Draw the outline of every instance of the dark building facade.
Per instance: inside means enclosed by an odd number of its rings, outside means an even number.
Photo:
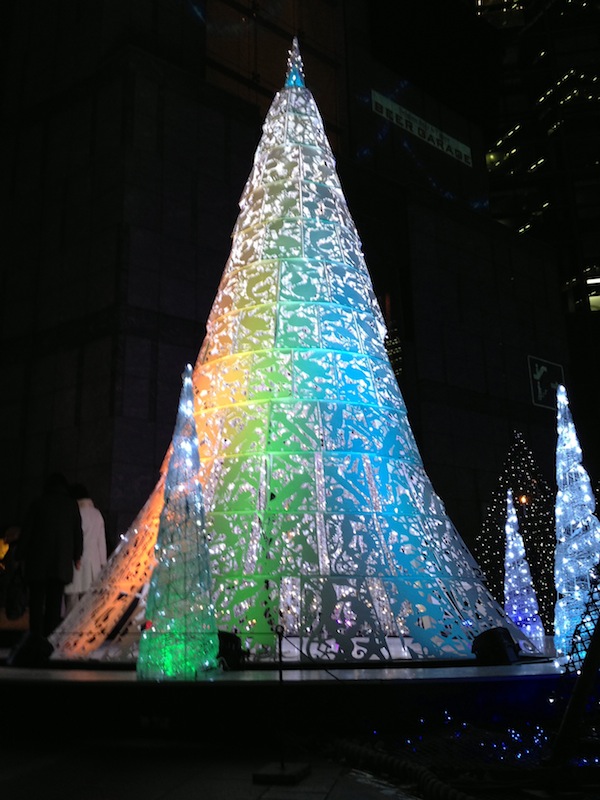
[[[494,108],[490,117],[488,155],[490,182],[490,210],[493,217],[523,237],[549,242],[556,253],[562,304],[571,357],[571,369],[567,386],[584,458],[593,486],[600,487],[600,429],[597,398],[600,391],[600,377],[595,352],[600,341],[600,165],[597,142],[600,124],[600,7],[583,0],[529,0],[478,0],[478,13],[498,30],[501,52]]]
[[[230,236],[268,105],[282,84],[291,37],[298,35],[308,83],[321,111],[378,296],[390,327],[390,350],[428,474],[467,544],[478,534],[487,501],[517,428],[521,431],[552,482],[555,440],[553,381],[559,373],[569,383],[570,370],[556,250],[541,238],[525,237],[490,216],[486,134],[491,109],[486,89],[497,67],[498,31],[463,1],[432,3],[426,16],[419,2],[398,4],[358,1],[106,0],[92,4],[62,1],[7,4],[3,69],[2,172],[3,266],[1,292],[2,526],[18,522],[46,472],[57,469],[87,484],[104,514],[113,541],[130,525],[156,482],[172,434],[184,365],[195,360],[204,336],[204,326],[229,252]],[[449,46],[449,25],[460,38],[460,48]],[[444,48],[444,70],[435,67],[437,48]]]

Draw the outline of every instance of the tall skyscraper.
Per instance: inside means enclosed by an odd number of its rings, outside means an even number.
[[[478,13],[497,28],[501,52],[493,93],[496,108],[490,116],[487,162],[490,179],[490,211],[493,217],[515,231],[523,238],[551,243],[559,266],[561,300],[570,350],[569,393],[577,411],[579,433],[585,445],[592,483],[597,492],[600,485],[600,430],[595,399],[600,389],[598,370],[590,368],[589,351],[600,335],[600,170],[597,151],[598,107],[600,103],[598,56],[600,45],[600,10],[596,3],[540,0],[477,0]]]

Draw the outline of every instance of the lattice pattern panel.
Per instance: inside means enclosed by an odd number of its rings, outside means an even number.
[[[266,118],[250,175],[240,199],[240,213],[232,235],[232,244],[193,373],[202,483],[213,581],[212,599],[218,629],[237,633],[252,661],[276,661],[279,626],[284,630],[288,658],[345,663],[396,658],[470,658],[473,638],[485,628],[506,625],[522,638],[484,586],[481,572],[450,520],[424,469],[385,345],[386,329],[316,103],[304,83],[302,61],[294,41],[284,88],[276,95]],[[121,550],[114,560],[125,563],[129,554]]]

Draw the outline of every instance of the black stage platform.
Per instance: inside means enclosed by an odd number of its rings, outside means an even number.
[[[251,757],[260,765],[266,753],[288,764],[299,753],[309,754],[312,764],[322,756],[388,779],[397,772],[405,783],[421,787],[398,797],[516,800],[527,797],[594,800],[600,797],[600,749],[597,736],[592,743],[583,727],[575,752],[553,764],[553,745],[578,680],[550,658],[524,659],[515,663],[482,665],[475,658],[466,662],[404,662],[360,667],[322,666],[251,667],[202,673],[196,681],[141,681],[131,664],[60,661],[52,657],[41,667],[8,666],[6,660],[12,649],[0,646],[0,686],[7,715],[3,715],[3,749],[8,755],[19,741],[43,754],[54,741],[68,754],[71,746],[97,753],[109,743],[128,760],[135,753],[167,753],[173,746],[191,747],[208,764],[228,753],[233,772],[222,774],[224,798],[239,759]],[[356,797],[342,784],[319,797]]]
[[[325,728],[330,736],[389,734],[421,725],[424,718],[433,723],[454,715],[469,723],[538,720],[548,722],[556,717],[557,699],[567,697],[574,683],[552,659],[527,660],[510,664],[480,665],[476,659],[466,662],[406,662],[358,666],[273,666],[211,671],[201,674],[196,681],[139,681],[133,665],[49,660],[42,667],[6,666],[9,650],[0,651],[0,679],[3,696],[32,710],[38,719],[53,719],[55,729],[75,730],[89,724],[91,712],[96,732],[109,734],[122,724],[135,736],[173,735],[189,738],[229,736],[233,727],[255,723],[258,730],[292,727],[300,735]],[[23,726],[31,733],[31,718],[22,717]],[[209,714],[210,725],[198,722]]]
[[[349,786],[347,773],[392,781],[385,791],[393,797],[474,800],[529,800],[534,797],[562,800],[597,800],[600,796],[600,742],[595,728],[598,721],[598,681],[596,675],[590,719],[583,712],[575,720],[573,748],[557,748],[579,679],[549,658],[524,659],[503,664],[482,664],[475,658],[465,662],[391,662],[360,667],[295,665],[222,669],[204,673],[195,681],[139,681],[133,665],[89,661],[60,661],[53,656],[40,667],[8,666],[6,661],[19,639],[8,640],[0,638],[0,685],[5,709],[1,751],[8,759],[3,771],[12,774],[11,758],[48,760],[48,751],[57,746],[65,765],[87,753],[103,762],[101,769],[130,800],[130,776],[122,775],[124,767],[139,758],[143,774],[155,768],[159,776],[171,769],[168,754],[176,754],[177,770],[181,752],[189,753],[194,766],[226,763],[215,783],[218,798],[239,796],[239,774],[246,761],[262,767],[276,758],[287,769],[300,754],[314,766],[325,759],[338,770],[331,786],[310,796],[318,800],[372,798],[356,780]],[[244,797],[263,798],[263,788],[244,786]],[[203,780],[199,796],[211,797]],[[19,782],[26,791],[25,771],[21,770]],[[0,767],[0,795],[4,777]]]

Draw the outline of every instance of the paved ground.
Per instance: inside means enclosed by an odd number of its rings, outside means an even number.
[[[293,757],[270,761],[268,756],[253,755],[237,750],[231,753],[210,754],[195,746],[176,745],[166,742],[120,742],[113,745],[102,742],[85,741],[85,743],[51,744],[43,749],[5,748],[0,757],[0,796],[12,800],[180,800],[380,800],[416,800],[424,795],[413,793],[411,782],[391,782],[368,771],[310,752],[293,753]]]
[[[7,650],[0,652],[0,799],[12,800],[364,800],[600,800],[600,741],[590,742],[587,762],[547,767],[541,757],[539,730],[521,713],[517,727],[496,721],[503,709],[511,716],[525,704],[537,714],[556,679],[546,676],[546,665],[486,668],[371,670],[367,676],[360,670],[335,675],[329,670],[304,676],[286,672],[283,684],[268,673],[230,673],[215,682],[190,686],[139,684],[133,672],[48,668],[10,668],[1,664]],[[455,710],[440,727],[418,726],[411,738],[406,736],[409,707],[421,708],[436,697]],[[386,732],[374,732],[372,721],[386,719]]]
[[[417,760],[386,756],[382,750],[350,743],[335,752],[321,746],[318,753],[309,743],[292,745],[289,756],[275,753],[276,745],[271,744],[271,752],[260,755],[241,737],[232,743],[230,751],[211,752],[198,744],[175,743],[171,741],[119,739],[116,719],[114,742],[108,742],[81,735],[70,741],[52,741],[51,733],[45,746],[27,747],[25,743],[5,744],[0,754],[0,797],[12,800],[152,800],[599,800],[600,782],[597,774],[561,769],[554,772],[527,767],[519,771],[509,769],[455,773],[445,781],[442,770],[427,768]],[[249,731],[255,730],[261,721],[255,720]],[[197,724],[209,724],[207,718]]]

